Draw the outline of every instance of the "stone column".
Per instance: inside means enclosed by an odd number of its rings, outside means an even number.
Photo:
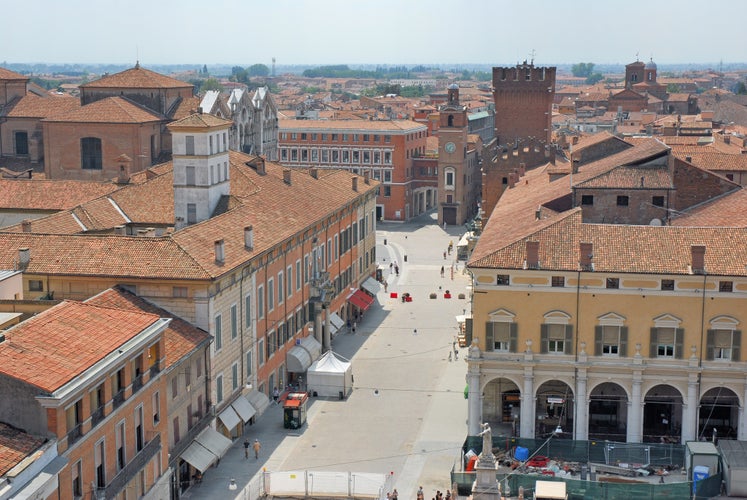
[[[535,434],[535,409],[536,405],[533,388],[533,366],[524,366],[524,382],[523,386],[520,413],[521,417],[520,428],[520,437],[527,438],[534,438]]]
[[[331,350],[331,340],[330,319],[330,315],[331,315],[330,311],[327,307],[325,310],[325,326],[323,338],[322,348],[323,352]]]
[[[471,346],[469,347],[467,360],[468,366],[468,371],[466,377],[466,381],[468,385],[468,435],[473,436],[477,435],[481,432],[482,412],[482,391],[480,381],[480,364],[481,352],[477,344],[477,340],[475,337]]]
[[[319,343],[319,344],[323,346],[322,332],[321,309],[321,304],[318,302],[314,302],[314,334],[315,338]]]
[[[698,392],[698,384],[697,373],[690,373],[688,379],[688,385],[687,398],[683,406],[683,418],[681,432],[682,443],[689,441],[697,440],[697,429],[698,415],[697,415],[699,403]]]
[[[588,415],[587,390],[587,376],[586,369],[578,370],[576,385],[575,410],[575,420],[576,426],[574,439],[579,440],[588,440]]]
[[[744,404],[738,408],[738,433],[737,440],[747,440],[747,424],[745,423]],[[745,382],[744,398],[743,401],[747,401],[747,379]]]
[[[631,442],[638,443],[642,441],[642,420],[643,402],[641,392],[642,376],[641,372],[634,372],[633,375],[631,398],[628,404],[628,413],[627,434],[626,438],[627,442]]]

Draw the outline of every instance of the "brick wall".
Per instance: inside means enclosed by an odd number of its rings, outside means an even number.
[[[672,206],[675,210],[682,210],[738,188],[738,185],[726,179],[690,164],[678,158],[670,157],[670,163],[673,173],[673,178],[676,191]]]
[[[493,67],[493,79],[495,110],[495,124],[496,134],[499,143],[505,143],[513,141],[517,138],[533,137],[549,142],[551,129],[551,110],[554,96],[556,67],[540,68],[527,63],[514,67]]]

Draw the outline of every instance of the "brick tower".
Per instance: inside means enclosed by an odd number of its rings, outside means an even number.
[[[470,188],[464,183],[467,158],[467,142],[468,122],[466,106],[459,103],[459,87],[455,84],[450,84],[447,90],[448,94],[447,102],[439,108],[439,117],[440,121],[438,133],[439,145],[438,168],[439,173],[438,190],[439,212],[438,220],[439,224],[461,224],[466,220],[471,200],[467,199],[467,194],[472,194]]]
[[[493,82],[495,109],[495,125],[498,144],[514,143],[518,140],[535,139],[550,143],[551,133],[551,114],[555,88],[556,67],[539,68],[525,61],[515,67],[493,67]]]

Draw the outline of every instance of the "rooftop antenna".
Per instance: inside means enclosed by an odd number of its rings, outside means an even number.
[[[636,61],[640,60],[639,59],[639,52],[636,52]]]
[[[534,49],[532,49],[530,53],[530,65],[533,65],[534,61],[534,56],[535,58],[536,53]]]
[[[275,68],[276,58],[274,57],[272,57],[272,77],[275,77],[276,75]]]

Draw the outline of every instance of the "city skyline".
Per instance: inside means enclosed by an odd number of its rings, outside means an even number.
[[[28,9],[17,3],[4,6],[4,27],[0,34],[0,60],[9,63],[98,63],[155,65],[160,64],[227,64],[245,66],[257,63],[271,65],[274,57],[278,65],[327,64],[485,64],[504,65],[533,59],[537,65],[568,64],[583,61],[599,64],[622,64],[651,58],[659,64],[710,64],[747,62],[740,39],[739,16],[723,16],[723,11],[703,9],[695,0],[652,2],[632,0],[624,5],[588,0],[579,0],[559,11],[557,3],[544,0],[517,2],[475,0],[466,2],[382,0],[374,3],[337,0],[298,1],[280,0],[266,4],[243,3],[232,0],[214,0],[208,7],[193,0],[146,2],[142,0],[102,0],[95,3],[72,0],[64,3],[49,4],[30,15]]]

